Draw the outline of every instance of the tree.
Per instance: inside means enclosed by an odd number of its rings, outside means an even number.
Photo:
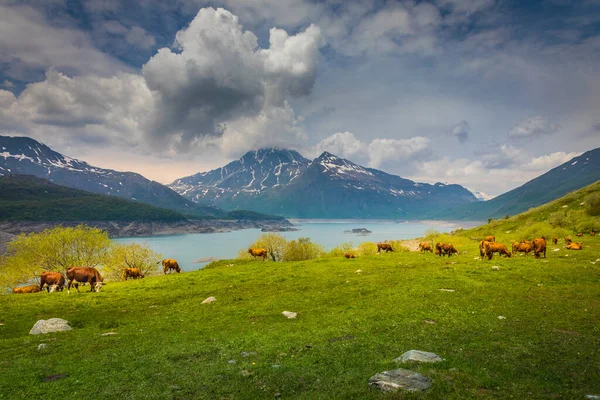
[[[72,266],[84,266],[95,267],[103,263],[110,245],[108,233],[96,228],[80,225],[76,227],[58,227],[47,229],[40,233],[21,234],[14,240],[7,244],[7,254],[0,265],[0,285],[7,287],[37,279],[43,271],[55,271],[63,273]]]
[[[250,248],[262,248],[266,249],[269,255],[273,261],[282,261],[284,251],[286,247],[287,242],[285,238],[281,235],[276,233],[265,233],[260,235],[258,239],[254,243],[250,245]],[[238,252],[238,258],[244,259],[248,259],[253,258],[248,254],[247,249],[243,249]]]
[[[158,273],[159,267],[156,261],[163,259],[162,254],[156,252],[149,248],[147,244],[141,245],[137,243],[129,244],[113,244],[107,254],[104,267],[102,268],[105,275],[111,280],[117,280],[121,279],[123,268],[137,268],[145,275],[150,275]]]
[[[310,238],[299,238],[297,241],[293,240],[287,243],[283,255],[283,261],[295,261],[306,260],[321,257],[324,253],[324,249],[321,245],[311,242]]]

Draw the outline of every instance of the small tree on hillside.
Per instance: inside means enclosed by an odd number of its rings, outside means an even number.
[[[324,254],[324,247],[315,243],[311,242],[310,238],[300,238],[297,240],[293,240],[287,243],[283,255],[283,261],[296,261],[307,260],[320,257]]]
[[[41,233],[21,234],[14,240],[8,243],[6,256],[0,266],[0,285],[7,287],[33,280],[37,280],[43,271],[55,271],[63,273],[72,266],[83,266],[96,267],[104,262],[110,243],[107,233],[99,229],[80,225],[76,227],[57,227],[45,230]]]
[[[105,265],[102,270],[110,280],[117,280],[121,279],[123,268],[137,268],[145,275],[152,275],[158,273],[159,267],[155,261],[163,259],[162,254],[156,252],[149,248],[147,244],[141,245],[137,243],[129,244],[114,244],[110,247],[110,251],[107,253]]]
[[[286,239],[281,235],[276,233],[265,233],[261,234],[257,240],[248,247],[253,248],[262,248],[266,249],[270,258],[274,261],[281,261],[283,258],[283,254],[286,247],[287,243]],[[250,259],[253,257],[248,253],[248,249],[241,249],[238,253],[238,258],[243,259]]]

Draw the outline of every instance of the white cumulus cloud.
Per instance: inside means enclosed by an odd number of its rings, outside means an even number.
[[[518,138],[529,137],[534,137],[556,133],[560,129],[560,125],[552,123],[542,116],[532,116],[522,119],[517,125],[513,126],[509,132],[509,136]]]

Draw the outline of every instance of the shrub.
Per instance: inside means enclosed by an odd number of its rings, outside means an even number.
[[[548,220],[548,223],[552,226],[556,228],[559,227],[563,228],[568,226],[568,221],[567,217],[566,212],[562,211],[558,211],[551,214]]]
[[[398,240],[391,240],[393,241],[389,241],[389,242],[392,246],[395,252],[409,252],[410,250],[408,247],[402,244],[402,241]]]
[[[325,253],[323,246],[315,243],[311,242],[310,238],[300,238],[297,240],[288,241],[283,252],[283,261],[296,261],[307,260],[320,257]]]
[[[358,251],[354,249],[353,243],[351,242],[345,242],[347,243],[342,243],[341,245],[334,248],[326,254],[326,257],[342,257],[347,253],[351,253],[356,254]]]
[[[358,245],[357,248],[358,255],[363,256],[373,255],[377,253],[377,247],[375,243],[371,242],[363,242]]]
[[[272,261],[281,261],[287,244],[286,239],[282,235],[275,233],[264,233],[266,234],[261,234],[257,240],[248,247],[253,248],[263,248],[267,250],[268,256]],[[242,249],[238,251],[238,259],[252,259],[253,257],[248,253],[248,249]]]
[[[122,279],[122,272],[124,268],[138,268],[145,276],[156,275],[159,271],[159,266],[156,261],[164,259],[162,254],[156,252],[149,248],[147,244],[142,245],[135,243],[130,244],[113,244],[107,254],[105,264],[102,271],[105,276],[109,280],[117,281]]]
[[[585,201],[586,204],[588,208],[587,213],[593,216],[599,216],[600,214],[600,193],[593,193],[589,195],[588,195]]]

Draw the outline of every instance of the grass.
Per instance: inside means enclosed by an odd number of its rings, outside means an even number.
[[[592,264],[600,255],[600,238],[586,238],[583,252],[549,251],[547,260],[530,257],[495,258],[491,261],[478,260],[477,242],[465,236],[451,238],[462,254],[448,259],[414,252],[391,253],[350,259],[334,258],[282,263],[234,260],[217,262],[199,271],[108,284],[101,293],[45,293],[0,296],[0,394],[0,398],[79,398],[266,399],[275,397],[301,399],[365,399],[580,398],[587,394],[600,394],[600,299],[598,285],[600,262]],[[433,388],[421,394],[384,394],[368,390],[368,378],[376,373],[400,367],[412,369],[432,378]],[[435,352],[445,359],[442,363],[426,365],[411,364],[397,365],[392,360],[411,348]],[[75,328],[71,331],[37,336],[27,334],[37,319],[64,318]],[[298,318],[288,320],[281,314],[283,310],[298,312]],[[216,303],[201,305],[202,300],[215,295]],[[39,343],[47,343],[47,350],[37,350]],[[118,332],[113,336],[100,336],[108,332]]]

